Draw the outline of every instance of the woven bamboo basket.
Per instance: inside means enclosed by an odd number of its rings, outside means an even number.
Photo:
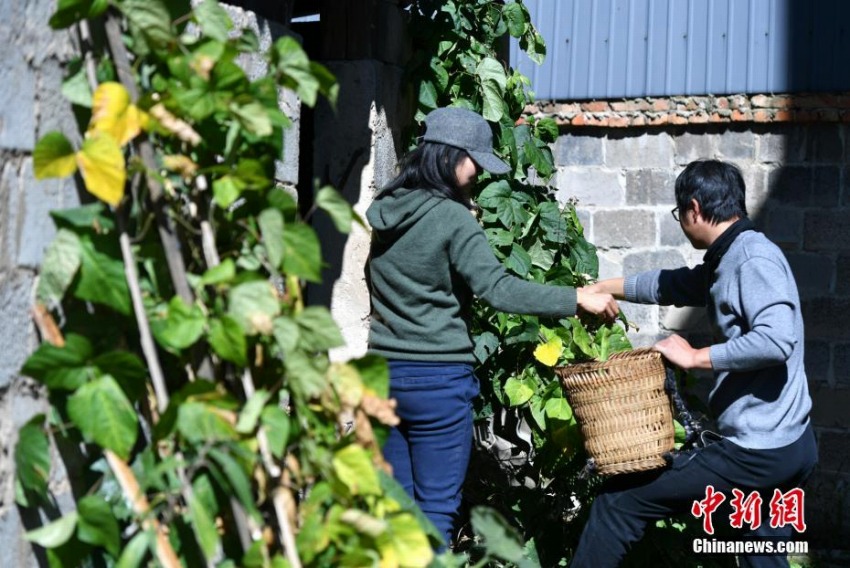
[[[667,464],[663,455],[674,448],[674,430],[670,399],[665,389],[665,368],[660,354],[647,348],[614,354],[605,362],[584,363],[556,368],[566,394],[581,427],[587,451],[594,460],[597,471],[604,476],[655,469]]]

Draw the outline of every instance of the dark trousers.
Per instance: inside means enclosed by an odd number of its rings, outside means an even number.
[[[782,448],[767,450],[749,450],[724,439],[701,448],[676,455],[671,466],[657,471],[618,476],[610,479],[594,502],[571,565],[575,568],[591,567],[596,568],[617,567],[625,557],[631,545],[642,538],[647,523],[679,514],[690,514],[692,503],[706,499],[706,487],[710,485],[727,497],[712,516],[714,525],[729,527],[730,501],[733,497],[731,489],[736,488],[747,494],[758,489],[763,500],[761,525],[756,531],[742,532],[733,538],[790,539],[793,529],[790,525],[774,529],[770,527],[770,511],[768,505],[777,487],[783,493],[804,483],[817,462],[817,448],[810,424],[803,435],[795,442]],[[788,566],[786,555],[758,556],[739,556],[740,566],[757,567]]]
[[[415,500],[425,514],[445,538],[447,543],[451,542],[461,502],[462,489],[470,457],[472,438],[472,401],[479,391],[478,383],[469,364],[416,362],[390,360],[390,397],[395,398],[398,404],[396,411],[401,420],[400,424],[392,429],[383,449],[385,457],[392,467],[395,478]]]

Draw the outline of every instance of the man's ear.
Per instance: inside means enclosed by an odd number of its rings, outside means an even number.
[[[695,216],[695,220],[702,217],[702,213],[700,205],[696,199],[691,199],[689,211],[693,212]]]

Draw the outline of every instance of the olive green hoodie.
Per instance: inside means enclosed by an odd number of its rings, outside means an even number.
[[[499,311],[553,317],[565,317],[576,313],[576,293],[575,288],[537,284],[508,274],[491,249],[483,229],[464,205],[423,190],[399,189],[393,192],[379,194],[365,214],[373,229],[371,253],[367,270],[372,306],[369,346],[370,352],[392,359],[474,363],[473,344],[469,327],[470,304],[473,294]]]

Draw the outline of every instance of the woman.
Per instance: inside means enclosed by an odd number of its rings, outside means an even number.
[[[426,131],[421,144],[401,161],[399,175],[377,195],[366,216],[374,231],[367,273],[372,303],[369,351],[388,358],[390,371],[390,396],[396,399],[400,425],[392,430],[383,451],[398,480],[450,544],[461,500],[461,491],[469,461],[472,439],[472,402],[479,391],[472,367],[475,362],[469,324],[470,305],[474,295],[501,311],[559,318],[574,315],[577,308],[612,319],[619,311],[613,296],[568,287],[540,285],[509,275],[490,248],[484,232],[471,213],[470,190],[482,168],[495,175],[507,173],[511,168],[493,154],[491,129],[479,114],[462,108],[440,108],[425,117]]]

